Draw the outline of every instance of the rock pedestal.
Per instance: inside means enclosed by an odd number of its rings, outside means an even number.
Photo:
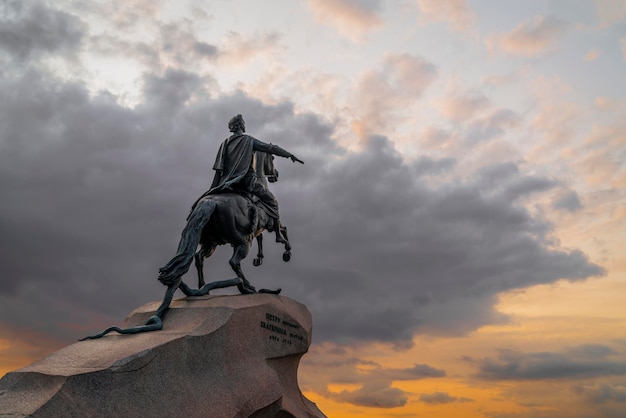
[[[132,335],[109,334],[100,339],[79,342],[66,347],[25,368],[7,374],[0,382],[0,416],[18,416],[54,417],[67,416],[111,417],[242,417],[325,417],[319,409],[302,395],[297,382],[297,370],[300,359],[310,346],[312,325],[310,312],[305,306],[286,297],[266,294],[229,296],[208,296],[174,300],[166,315],[163,330]],[[123,327],[142,326],[158,307],[158,301],[143,306],[131,313]]]

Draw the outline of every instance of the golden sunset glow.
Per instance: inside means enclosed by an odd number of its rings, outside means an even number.
[[[208,1],[133,0],[123,1],[7,1],[0,14],[0,237],[0,376],[25,366],[99,329],[118,323],[137,306],[163,297],[156,271],[170,255],[192,202],[210,186],[214,157],[232,115],[243,113],[249,134],[292,151],[306,162],[296,169],[289,161],[277,161],[280,178],[272,186],[293,245],[293,259],[283,264],[279,247],[268,241],[263,267],[253,267],[249,256],[243,268],[255,286],[282,287],[284,295],[305,304],[313,314],[314,341],[298,368],[301,391],[329,417],[610,418],[626,414],[626,0],[575,0],[543,2],[498,2],[478,0],[279,0],[222,2]],[[217,280],[233,277],[227,262],[231,249],[219,248],[204,270]]]

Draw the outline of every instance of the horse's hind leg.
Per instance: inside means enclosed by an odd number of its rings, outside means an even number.
[[[262,264],[264,256],[263,253],[263,236],[264,235],[260,234],[256,237],[257,242],[258,252],[256,258],[253,259],[253,265],[255,266],[259,266]]]
[[[238,286],[239,291],[243,294],[256,293],[256,290],[249,282],[245,277],[241,268],[241,261],[246,257],[248,253],[250,248],[250,244],[247,243],[243,244],[239,244],[234,246],[233,254],[229,261],[231,267],[242,282]]]
[[[188,270],[194,258],[195,253],[200,240],[202,231],[204,227],[209,221],[216,207],[216,202],[209,200],[201,200],[195,207],[193,211],[189,216],[187,224],[183,230],[176,255],[163,267],[159,271],[159,281],[167,286],[177,282]]]
[[[195,265],[198,275],[198,289],[202,288],[205,284],[205,281],[203,273],[203,265],[204,259],[210,257],[214,252],[216,248],[215,245],[208,248],[202,246],[199,251],[197,251],[194,257]]]

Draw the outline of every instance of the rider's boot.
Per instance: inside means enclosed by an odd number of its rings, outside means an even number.
[[[280,220],[278,218],[274,219],[274,231],[276,235],[276,242],[285,244],[287,243],[287,239],[282,234],[280,226],[281,226]]]

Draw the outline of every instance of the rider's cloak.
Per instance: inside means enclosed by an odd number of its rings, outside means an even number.
[[[262,183],[254,181],[255,172],[253,168],[255,157],[255,150],[283,156],[291,155],[281,148],[261,141],[249,135],[243,134],[234,134],[223,141],[218,150],[213,168],[215,173],[211,188],[196,200],[191,209],[192,212],[200,200],[206,196],[230,191],[234,189],[245,190],[257,196],[265,207],[270,216],[279,219],[278,204],[273,194]],[[242,182],[249,172],[252,177]]]
[[[255,148],[254,146],[255,138],[244,134],[235,134],[223,141],[219,148],[213,168],[215,173],[211,188],[208,193],[211,194],[222,192],[229,189],[234,185],[242,181],[251,167],[253,162]]]

